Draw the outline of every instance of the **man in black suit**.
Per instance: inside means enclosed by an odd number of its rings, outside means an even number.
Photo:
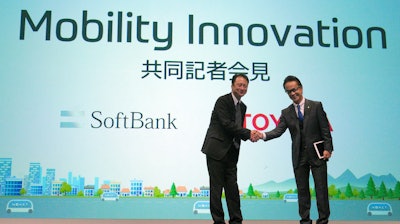
[[[224,213],[221,200],[222,190],[224,190],[230,219],[229,224],[241,224],[243,219],[240,206],[240,199],[237,181],[237,165],[239,154],[240,144],[240,140],[247,140],[256,132],[242,127],[246,110],[246,105],[240,100],[247,92],[249,80],[247,76],[241,74],[237,74],[232,77],[231,93],[222,96],[217,99],[212,113],[210,122],[201,151],[206,154],[207,165],[209,174],[210,188],[210,211],[215,224],[220,224],[225,223],[224,217]]]
[[[327,161],[331,156],[333,149],[332,139],[330,131],[330,126],[321,102],[309,100],[303,97],[303,88],[299,79],[294,76],[287,76],[284,81],[283,86],[285,91],[293,102],[293,103],[286,108],[282,110],[280,120],[276,128],[268,132],[262,133],[260,137],[264,139],[265,141],[279,137],[289,128],[292,141],[292,160],[298,193],[299,214],[301,218],[300,223],[305,224],[311,224],[310,214],[311,202],[309,183],[309,175],[311,170],[315,185],[316,197],[319,217],[316,224],[323,224],[328,223],[328,219],[330,215],[327,178]],[[315,150],[313,143],[319,141],[323,141],[324,150],[322,159],[319,159]]]

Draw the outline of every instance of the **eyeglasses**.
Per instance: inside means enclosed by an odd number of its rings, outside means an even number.
[[[300,90],[301,86],[296,86],[298,87],[289,90],[285,90],[286,93],[289,94],[293,92],[296,92],[299,88]]]

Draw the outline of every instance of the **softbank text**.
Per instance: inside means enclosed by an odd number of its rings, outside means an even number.
[[[106,116],[100,111],[94,111],[91,115],[93,119],[91,123],[91,128],[100,128],[113,129],[111,128],[120,129],[178,129],[175,123],[177,119],[170,116],[172,115],[169,113],[162,117],[146,117],[140,112],[130,112],[126,114],[122,112],[118,112],[115,116]]]

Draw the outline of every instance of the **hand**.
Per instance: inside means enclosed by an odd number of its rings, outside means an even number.
[[[257,142],[258,140],[263,138],[263,134],[260,132],[256,130],[252,130],[251,133],[250,141],[251,140],[253,142]]]
[[[332,155],[329,151],[325,150],[324,149],[323,156],[324,161],[325,160],[329,160],[329,159],[331,156]]]

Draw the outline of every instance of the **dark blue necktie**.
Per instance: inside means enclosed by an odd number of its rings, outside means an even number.
[[[299,121],[303,121],[304,119],[303,115],[300,108],[300,104],[297,105],[298,113],[298,117]]]

